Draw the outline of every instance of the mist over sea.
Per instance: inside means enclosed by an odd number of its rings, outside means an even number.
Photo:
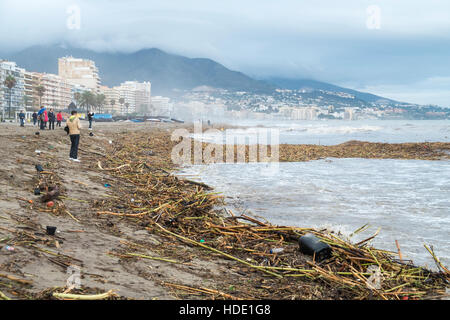
[[[450,161],[397,160],[389,159],[324,159],[306,162],[281,163],[276,174],[263,174],[262,164],[227,164],[197,165],[184,168],[181,174],[210,185],[225,195],[228,206],[235,212],[247,211],[264,218],[275,224],[304,227],[327,228],[347,236],[367,222],[371,227],[362,234],[352,237],[352,241],[357,242],[372,235],[380,227],[380,234],[371,242],[374,246],[396,252],[395,240],[399,241],[404,258],[413,260],[415,264],[436,268],[432,258],[423,245],[431,245],[444,265],[450,266]],[[237,125],[250,127],[246,129],[233,129],[227,133],[244,136],[259,126],[279,129],[280,143],[333,145],[352,140],[395,143],[406,142],[450,142],[450,121],[378,120],[344,121],[266,121],[247,120],[232,123]],[[207,134],[201,138],[205,141],[220,143],[224,141],[222,134]]]

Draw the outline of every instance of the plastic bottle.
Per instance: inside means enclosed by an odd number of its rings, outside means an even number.
[[[272,254],[276,253],[280,253],[284,251],[284,248],[274,248],[270,250],[271,255]]]

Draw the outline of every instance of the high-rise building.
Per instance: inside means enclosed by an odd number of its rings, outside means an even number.
[[[73,97],[72,92],[72,85],[68,81],[58,75],[45,73],[41,75],[39,84],[45,88],[44,94],[41,99],[41,105],[58,110],[62,109],[66,109],[72,101]]]
[[[120,97],[120,93],[117,89],[111,88],[105,86],[101,86],[100,90],[105,96],[105,105],[104,107],[106,112],[114,114],[118,114],[121,113],[121,107],[119,101]]]
[[[134,113],[147,114],[150,112],[151,102],[151,83],[149,82],[126,81],[119,86],[112,88],[119,92],[120,98],[124,98],[124,103],[121,107],[121,114],[127,114]],[[128,108],[126,107],[128,104]]]
[[[94,92],[98,92],[100,88],[100,79],[98,70],[94,62],[90,60],[71,57],[64,57],[58,59],[58,75],[66,80],[71,83],[81,85],[93,91]]]
[[[174,104],[170,103],[170,98],[166,97],[158,96],[154,96],[151,100],[151,105],[150,114],[154,116],[168,116],[168,117],[172,116],[173,110],[173,105]]]
[[[26,107],[30,109],[34,107],[35,92],[34,88],[36,87],[35,77],[34,77],[32,72],[25,71],[24,76],[24,93],[25,97],[24,98],[24,103]]]
[[[15,62],[0,60],[0,110],[4,112],[5,116],[9,116],[13,117],[16,111],[25,108],[25,103],[24,99],[25,95],[25,69],[18,67]],[[14,78],[16,82],[15,86],[10,89],[4,85],[4,80],[10,75]]]

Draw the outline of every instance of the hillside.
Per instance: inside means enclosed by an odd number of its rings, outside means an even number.
[[[320,90],[336,92],[342,92],[354,95],[356,99],[362,100],[369,103],[374,102],[374,103],[389,102],[396,102],[396,101],[379,96],[368,93],[358,91],[334,85],[329,83],[308,79],[296,79],[274,78],[270,78],[265,81],[272,83],[277,86],[285,89],[298,90],[303,89]]]
[[[145,49],[132,53],[102,53],[89,50],[57,45],[51,46],[34,46],[15,53],[0,56],[16,62],[20,66],[32,71],[52,73],[58,74],[58,58],[65,56],[72,56],[94,60],[99,70],[102,84],[112,87],[128,80],[147,81],[152,81],[152,95],[159,95],[174,96],[181,90],[190,90],[203,86],[226,89],[230,91],[245,91],[258,94],[272,94],[276,88],[291,89],[296,90],[300,89],[323,90],[333,92],[342,92],[354,95],[356,105],[363,106],[367,103],[390,103],[395,101],[371,94],[341,87],[327,83],[309,79],[287,79],[274,77],[264,80],[256,80],[240,72],[229,70],[224,66],[210,59],[204,58],[189,58],[179,55],[170,54],[155,48]],[[343,100],[334,96],[316,92],[311,92],[311,99],[320,94],[333,103],[336,99]]]
[[[204,85],[231,90],[241,90],[259,93],[271,93],[275,87],[265,82],[252,79],[241,72],[233,71],[210,59],[200,58],[191,58],[170,54],[155,48],[141,50],[134,53],[98,53],[90,50],[64,47],[60,46],[34,46],[5,57],[16,62],[20,66],[32,71],[52,73],[58,73],[57,58],[70,55],[76,57],[94,60],[99,70],[102,83],[108,86],[115,86],[127,80],[151,81],[153,94],[160,95],[171,95],[174,89],[187,90]]]

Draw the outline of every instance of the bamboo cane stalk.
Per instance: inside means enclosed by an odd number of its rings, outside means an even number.
[[[78,300],[101,300],[106,299],[112,297],[117,297],[118,295],[112,290],[109,291],[101,294],[91,295],[69,294],[59,293],[53,293],[54,297],[59,299]]]
[[[254,268],[260,270],[273,276],[275,276],[279,278],[283,278],[283,276],[279,274],[265,270],[264,267],[258,266],[256,266],[238,258],[234,257],[219,250],[215,249],[182,236],[169,231],[161,226],[157,223],[155,223],[161,230],[178,238],[188,242],[202,247],[217,253],[244,264],[252,268]]]

